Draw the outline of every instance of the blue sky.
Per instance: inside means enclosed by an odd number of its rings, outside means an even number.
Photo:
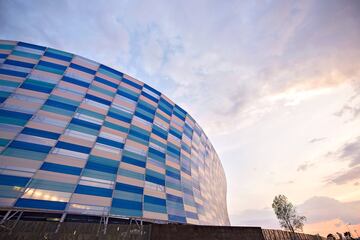
[[[280,193],[284,194],[298,206],[298,210],[308,217],[307,232],[326,232],[330,229],[342,231],[349,222],[360,227],[360,209],[360,26],[360,1],[115,1],[20,1],[0,0],[0,38],[25,41],[69,51],[108,65],[144,81],[164,93],[188,111],[201,125],[211,140],[223,163],[228,180],[228,207],[232,225],[259,225],[273,228],[278,226],[271,209],[271,203],[274,196]]]

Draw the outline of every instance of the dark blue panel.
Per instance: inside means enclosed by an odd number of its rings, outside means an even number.
[[[186,218],[181,216],[172,215],[168,215],[168,217],[169,221],[173,221],[177,222],[186,223]]]
[[[76,85],[78,85],[82,87],[88,88],[90,84],[86,82],[84,82],[80,80],[73,78],[65,76],[64,75],[62,80],[67,82],[72,83]]]
[[[27,199],[18,199],[17,203],[16,201],[15,207],[30,208],[40,209],[59,210],[64,210],[66,206],[67,202],[63,202],[47,201],[43,200]]]
[[[116,70],[101,64],[100,67],[100,68],[110,72],[120,77],[123,77],[123,73],[120,72]]]
[[[172,115],[172,111],[167,108],[164,107],[160,105],[157,107],[168,115],[171,116]]]
[[[187,112],[180,107],[181,106],[175,105],[175,108],[181,112],[184,113],[182,114],[186,116],[187,114]]]
[[[130,129],[129,135],[130,135],[140,138],[144,140],[149,141],[149,136],[146,135],[138,132],[133,129]]]
[[[55,107],[71,111],[75,111],[77,107],[78,106],[75,106],[68,104],[52,100],[48,99],[45,103],[44,105],[52,106]]]
[[[141,187],[130,185],[122,183],[116,183],[115,189],[120,191],[124,191],[138,194],[143,194],[143,188]]]
[[[174,195],[168,194],[166,194],[166,197],[168,201],[172,201],[175,202],[183,204],[181,203],[183,203],[183,199],[180,197]]]
[[[154,197],[145,195],[144,198],[144,202],[147,203],[159,205],[164,206],[166,206],[166,200],[164,199]]]
[[[85,168],[94,170],[108,173],[115,174],[117,173],[117,169],[118,169],[117,167],[113,167],[97,163],[89,161],[88,161],[85,167]]]
[[[14,176],[6,175],[2,175],[1,173],[0,178],[0,185],[15,186],[25,187],[28,182],[30,179],[30,178]]]
[[[197,219],[198,219],[198,215],[195,213],[186,211],[186,215],[188,218]]]
[[[130,158],[132,157],[123,156],[122,159],[123,162],[138,166],[144,168],[145,168],[145,165],[146,163],[142,161],[140,161],[136,159]]]
[[[8,97],[0,97],[0,103],[3,103],[7,98]]]
[[[0,108],[0,116],[7,117],[17,118],[20,119],[29,120],[32,116],[31,114],[27,114],[23,113],[10,111],[5,110],[1,110]]]
[[[93,75],[97,72],[93,70],[77,64],[73,63],[72,64],[71,62],[70,67],[86,73],[88,73],[92,75]]]
[[[188,146],[183,142],[182,143],[181,148],[188,153],[191,154],[191,148]]]
[[[180,174],[179,174],[166,170],[166,175],[173,178],[180,180]]]
[[[111,111],[108,112],[108,116],[109,116],[116,119],[123,121],[127,123],[130,123],[131,122],[131,118],[128,118],[118,114]]]
[[[45,47],[36,45],[22,42],[18,42],[17,45],[23,47],[30,48],[38,50],[44,50],[47,48]]]
[[[98,82],[102,83],[108,86],[115,88],[117,88],[118,85],[112,82],[97,76],[96,75],[94,80]]]
[[[170,133],[180,139],[182,138],[182,135],[178,133],[178,132],[171,128],[170,127],[169,133]]]
[[[148,89],[157,95],[159,96],[162,94],[160,92],[146,84],[144,84],[144,87]]]
[[[183,192],[186,194],[193,195],[193,191],[185,187],[183,187]]]
[[[182,171],[188,174],[189,175],[191,175],[191,171],[188,169],[182,166],[181,168],[181,172]]]
[[[164,186],[165,186],[165,181],[164,179],[160,179],[153,176],[147,175],[145,176],[145,180],[150,182]]]
[[[54,63],[41,60],[40,60],[38,64],[39,65],[52,68],[57,69],[63,71],[67,70],[66,69],[66,66],[60,65],[61,64],[56,64]]]
[[[78,185],[76,188],[75,193],[83,194],[87,195],[91,195],[105,197],[112,197],[112,189],[108,189],[96,187],[82,185]]]
[[[110,106],[111,104],[111,102],[107,100],[100,98],[90,94],[86,94],[85,98],[92,100],[96,102]]]
[[[165,158],[165,153],[163,153],[157,150],[150,147],[148,151],[150,153],[152,153],[162,158]]]
[[[78,152],[87,154],[90,153],[91,149],[91,148],[74,144],[60,141],[58,141],[55,147],[60,148],[66,149],[69,150]]]
[[[119,89],[118,91],[117,89],[117,94],[121,95],[121,96],[125,97],[134,101],[137,101],[138,97],[139,96],[134,96],[129,94],[126,92]]]
[[[47,138],[54,139],[59,139],[57,138],[61,135],[60,134],[47,131],[31,128],[25,127],[21,133],[24,134],[36,136]]]
[[[185,135],[189,137],[191,140],[192,136],[192,133],[193,131],[191,127],[186,123],[184,125],[184,131]]]
[[[119,142],[118,142],[104,138],[100,137],[98,137],[97,140],[97,142],[107,145],[115,147],[121,149],[123,149],[124,145],[123,143]]]
[[[73,124],[74,124],[88,128],[89,128],[96,130],[100,130],[101,126],[102,125],[100,125],[86,121],[76,118],[73,118],[70,123]]]
[[[62,55],[51,52],[46,51],[44,55],[45,56],[52,58],[61,60],[65,61],[70,62],[72,58],[67,56]]]
[[[6,60],[5,60],[4,64],[7,64],[21,67],[28,68],[32,68],[36,65],[34,64],[25,62],[17,61],[8,59]]]
[[[185,120],[185,116],[184,116],[180,114],[176,111],[172,111],[174,112],[172,113],[180,119],[184,121]]]
[[[195,202],[196,208],[197,208],[197,212],[200,214],[203,214],[205,212],[204,208],[205,207],[200,204]]]
[[[49,153],[51,149],[51,148],[52,147],[43,145],[31,143],[20,141],[13,141],[9,146],[9,147],[33,151],[45,153]]]
[[[142,119],[151,123],[152,121],[153,123],[153,116],[152,118],[145,115],[141,113],[136,111],[134,115]]]
[[[21,77],[25,77],[29,74],[27,73],[21,72],[12,70],[4,69],[0,69],[0,74],[8,75],[12,76]]]
[[[132,81],[125,78],[123,78],[122,81],[123,82],[128,84],[138,89],[142,89],[142,86]]]
[[[62,165],[48,162],[44,162],[40,169],[43,170],[55,172],[67,174],[74,175],[80,175],[82,168],[75,167],[71,166]]]
[[[160,101],[160,102],[165,104],[168,108],[173,109],[173,105],[163,98],[161,96]]]
[[[162,129],[159,127],[155,125],[153,125],[152,133],[153,133],[162,138],[166,140],[167,138],[167,132]]]
[[[150,108],[143,103],[141,102],[139,102],[137,106],[138,108],[142,109],[151,114],[155,114],[156,109],[155,108],[151,109],[153,108]]]
[[[5,59],[8,55],[9,54],[1,54],[0,52],[0,57],[1,59]]]
[[[117,199],[113,199],[112,203],[112,207],[119,208],[127,209],[138,210],[142,211],[142,203],[140,202],[131,201],[127,200]]]
[[[201,129],[200,131],[199,127],[195,126],[193,130],[197,133],[198,136],[201,136]]]
[[[142,95],[151,100],[155,102],[156,104],[158,101],[159,100],[149,94],[145,92],[141,92],[141,96]]]
[[[172,153],[178,156],[180,156],[180,151],[177,149],[170,146],[167,146],[167,150]]]
[[[47,93],[47,94],[51,92],[53,88],[49,88],[36,85],[24,82],[20,87],[20,88],[27,89],[34,91],[40,92]]]

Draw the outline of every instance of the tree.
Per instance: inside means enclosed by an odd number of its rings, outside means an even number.
[[[302,231],[306,218],[305,216],[299,216],[296,211],[296,209],[291,202],[289,202],[286,196],[279,194],[281,195],[275,196],[275,197],[272,204],[272,207],[279,221],[281,227],[292,232],[294,237],[295,235],[295,230],[300,230]]]

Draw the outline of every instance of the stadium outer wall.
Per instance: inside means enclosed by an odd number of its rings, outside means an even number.
[[[5,210],[14,210],[48,212],[141,219],[160,222],[171,222],[206,225],[229,225],[226,200],[226,178],[220,161],[213,147],[202,129],[188,113],[163,94],[146,84],[116,70],[80,56],[54,49],[22,42],[0,40],[0,209]]]

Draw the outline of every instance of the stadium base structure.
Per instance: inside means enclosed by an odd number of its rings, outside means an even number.
[[[220,239],[235,240],[294,240],[322,240],[326,239],[316,235],[297,233],[294,237],[290,232],[278,230],[263,229],[259,227],[249,227],[211,226],[206,226],[176,223],[162,224],[133,219],[128,219],[110,218],[105,223],[100,216],[74,215],[68,215],[63,219],[61,214],[38,212],[23,212],[23,214],[17,211],[12,218],[2,222],[0,225],[0,239],[5,239],[20,240],[24,239],[35,240],[41,239],[60,240],[76,239],[87,240],[97,239],[120,240],[152,240],[181,240],[185,239],[202,240]],[[0,213],[1,220],[8,213],[4,211]]]

